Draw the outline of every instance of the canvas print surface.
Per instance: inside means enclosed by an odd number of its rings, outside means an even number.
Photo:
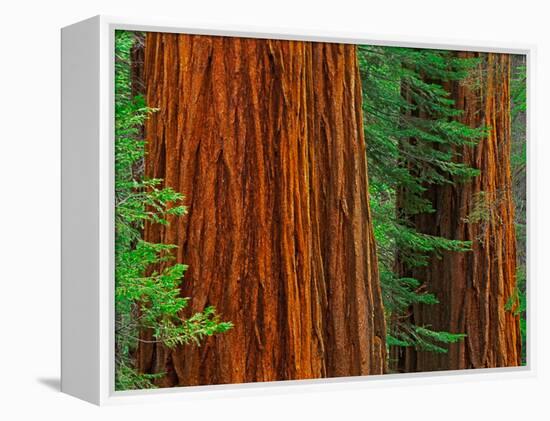
[[[115,308],[115,390],[258,382],[516,366],[526,364],[526,57],[520,55],[180,34],[116,31],[115,40]]]

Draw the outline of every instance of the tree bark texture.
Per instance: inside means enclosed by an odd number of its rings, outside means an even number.
[[[471,127],[487,126],[488,134],[474,147],[463,146],[460,151],[462,162],[480,170],[480,175],[465,183],[458,181],[452,185],[428,186],[427,196],[432,202],[436,212],[414,216],[413,223],[421,232],[452,239],[472,241],[472,252],[445,252],[442,259],[432,258],[428,266],[408,271],[402,276],[411,276],[424,282],[427,290],[435,294],[441,303],[434,305],[414,305],[411,316],[415,324],[436,330],[467,334],[464,340],[450,346],[447,354],[417,351],[409,348],[400,352],[399,368],[405,372],[515,366],[521,365],[521,342],[518,318],[505,305],[515,293],[516,249],[510,161],[511,134],[510,125],[510,56],[505,54],[456,53],[463,57],[480,57],[481,63],[472,75],[472,80],[446,84],[458,108],[464,112],[459,120]]]
[[[182,285],[182,296],[191,296],[189,314],[212,304],[224,320],[233,322],[234,327],[228,332],[212,337],[198,346],[189,344],[172,350],[158,344],[141,344],[137,356],[140,371],[168,373],[158,382],[162,387],[380,374],[385,370],[385,326],[370,213],[361,105],[361,87],[355,49],[352,45],[152,33],[146,35],[144,76],[148,106],[160,109],[146,123],[147,150],[146,175],[165,179],[165,184],[186,195],[187,217],[172,219],[170,226],[147,225],[144,240],[178,245],[177,261],[190,265]]]

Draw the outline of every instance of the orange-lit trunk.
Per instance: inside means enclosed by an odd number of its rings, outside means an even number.
[[[140,344],[137,367],[144,372],[167,372],[159,386],[194,385],[378,374],[385,370],[385,327],[368,199],[367,172],[361,110],[361,88],[354,45],[149,33],[146,37],[144,74],[148,106],[160,109],[146,123],[147,154],[146,175],[165,179],[165,184],[186,195],[187,217],[174,219],[168,228],[147,225],[144,240],[177,244],[177,261],[190,265],[182,285],[182,295],[191,297],[190,311],[201,311],[206,305],[214,305],[223,319],[234,323],[232,330],[206,340],[201,346],[188,345],[172,350],[160,345]]]

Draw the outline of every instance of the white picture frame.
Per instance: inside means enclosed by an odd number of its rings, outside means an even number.
[[[114,391],[114,204],[114,124],[114,31],[118,29],[164,32],[218,35],[331,42],[526,54],[528,66],[528,102],[532,104],[535,47],[531,45],[516,45],[479,42],[465,44],[460,41],[378,36],[369,34],[316,32],[297,29],[263,28],[228,25],[198,25],[150,19],[132,19],[97,16],[62,29],[62,302],[62,364],[61,391],[98,405],[134,402],[193,399],[217,396],[242,396],[266,393],[292,393],[317,390],[342,390],[348,388],[366,388],[399,383],[441,383],[453,381],[474,381],[484,378],[515,378],[535,375],[536,360],[531,333],[528,338],[527,365],[522,367],[409,374],[402,374],[245,384],[200,386],[134,391]],[[531,107],[528,105],[527,128],[528,159],[531,155]],[[535,301],[530,300],[527,316],[528,332],[532,333]],[[534,283],[528,275],[527,291],[529,296],[534,296]],[[531,241],[531,226],[528,222],[528,241]],[[531,254],[528,247],[528,269]],[[528,207],[528,221],[532,210]]]

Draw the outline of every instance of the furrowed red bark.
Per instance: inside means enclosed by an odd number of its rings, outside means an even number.
[[[433,329],[467,334],[464,340],[450,346],[447,354],[417,351],[408,348],[400,352],[398,364],[402,372],[516,366],[521,364],[521,342],[518,317],[505,307],[514,294],[516,271],[516,250],[510,162],[510,56],[505,54],[457,53],[462,57],[481,57],[481,63],[473,78],[482,83],[462,82],[449,84],[449,89],[458,109],[464,110],[460,120],[471,127],[487,126],[489,134],[474,147],[461,147],[461,162],[480,170],[480,175],[468,182],[445,186],[429,186],[426,196],[432,200],[435,213],[416,215],[411,221],[421,232],[452,239],[472,241],[472,252],[445,252],[442,259],[432,258],[428,266],[403,273],[423,281],[427,290],[435,294],[441,303],[434,305],[414,305],[411,318],[415,324]]]
[[[191,297],[188,315],[213,304],[223,319],[233,322],[235,327],[200,344],[169,349],[159,344],[140,343],[137,359],[139,371],[167,373],[158,383],[162,387],[378,374],[385,371],[385,327],[368,199],[367,171],[361,109],[361,88],[354,45],[149,33],[146,37],[144,73],[148,106],[160,109],[146,123],[147,154],[146,175],[165,179],[165,184],[186,195],[187,217],[171,219],[169,227],[147,225],[144,240],[177,244],[177,261],[190,265],[181,288],[183,296]],[[150,338],[150,332],[143,332],[143,338]]]

